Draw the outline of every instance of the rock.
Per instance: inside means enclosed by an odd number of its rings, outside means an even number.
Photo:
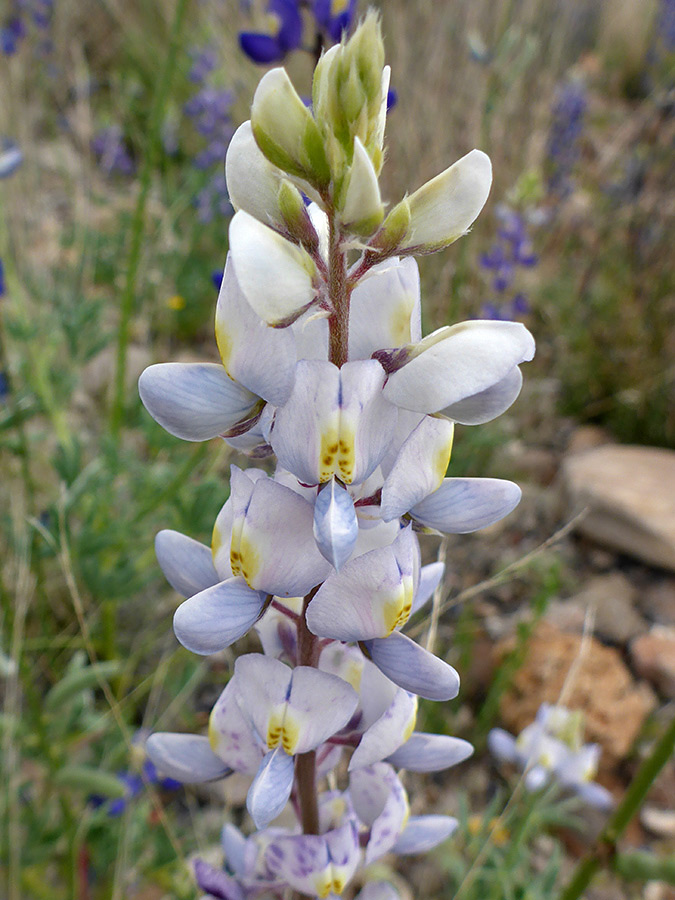
[[[541,703],[563,702],[569,708],[583,710],[586,721],[586,740],[599,743],[603,749],[602,768],[609,768],[627,755],[645,719],[656,704],[656,699],[647,685],[636,683],[617,650],[590,638],[583,656],[579,658],[582,642],[581,636],[565,633],[546,622],[540,622],[530,640],[526,660],[502,698],[500,709],[505,726],[515,735],[532,722]],[[512,639],[497,648],[506,653],[513,645]],[[572,681],[566,683],[573,666]]]
[[[116,347],[109,345],[92,358],[82,370],[81,383],[84,390],[92,397],[98,397],[110,389],[114,382],[116,369]],[[141,344],[130,344],[127,349],[127,354],[125,374],[125,386],[129,390],[135,386],[142,371],[153,362],[150,350]]]
[[[638,635],[647,631],[647,624],[634,609],[635,589],[629,580],[618,571],[592,578],[580,593],[572,600],[585,609],[595,610],[594,632],[605,640],[617,644],[624,644]]]
[[[557,628],[566,632],[579,633],[583,632],[586,615],[586,609],[574,599],[567,600],[555,600],[550,603],[545,615],[545,620]]]
[[[658,624],[671,626],[675,626],[675,579],[669,578],[664,578],[648,586],[638,593],[637,602],[642,612],[645,616]]]
[[[664,626],[656,625],[647,633],[636,638],[631,645],[631,657],[633,665],[637,673],[651,682],[669,699],[675,699],[675,628]]]
[[[563,477],[574,512],[588,506],[588,513],[578,525],[577,530],[598,543],[609,546],[653,565],[675,570],[675,451],[650,447],[607,445],[566,457],[563,463]]]
[[[646,804],[641,810],[640,815],[640,820],[644,827],[653,834],[659,837],[666,838],[671,838],[675,837],[675,810],[666,810],[655,807]]]

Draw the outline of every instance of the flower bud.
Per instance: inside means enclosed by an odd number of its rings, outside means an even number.
[[[276,68],[267,73],[262,79],[255,93],[251,113],[251,124],[256,142],[269,161],[290,174],[304,179],[317,188],[325,188],[330,180],[330,173],[321,135],[312,115],[300,98],[283,68]]]
[[[308,213],[300,191],[288,180],[283,180],[280,184],[277,194],[277,204],[289,236],[298,242],[313,254],[318,253],[319,239]]]
[[[395,253],[410,229],[411,213],[408,198],[403,199],[391,209],[380,229],[368,245],[373,249],[380,252],[384,255],[389,255]]]
[[[360,139],[356,136],[352,166],[348,171],[341,192],[342,196],[338,203],[341,213],[340,218],[348,230],[364,236],[369,236],[376,230],[383,218],[384,212],[377,175],[372,162]]]

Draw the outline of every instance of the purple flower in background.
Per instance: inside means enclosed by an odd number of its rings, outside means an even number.
[[[25,35],[25,27],[21,18],[10,18],[0,30],[0,51],[7,56],[14,55],[17,51],[20,42]]]
[[[217,50],[212,47],[206,47],[202,48],[194,48],[189,52],[192,59],[192,66],[188,75],[189,80],[197,84],[201,84],[205,82],[207,76],[217,68],[218,60]]]
[[[504,205],[500,205],[496,212],[500,222],[496,241],[480,258],[480,266],[490,275],[492,288],[497,295],[501,295],[497,301],[484,304],[481,311],[481,317],[496,320],[511,320],[527,314],[530,310],[526,296],[520,291],[510,298],[505,296],[516,278],[519,268],[530,268],[536,265],[538,259],[533,250],[531,239],[528,232],[528,221],[524,215]]]
[[[665,47],[669,51],[675,50],[675,2],[672,0],[662,0],[656,32]]]
[[[357,0],[314,0],[314,14],[318,25],[323,28],[334,42],[339,42],[344,31],[348,31],[352,23],[356,10]]]
[[[585,88],[582,82],[575,80],[561,86],[556,92],[551,114],[551,119],[546,148],[546,183],[549,196],[561,200],[568,196],[572,189],[571,175],[579,157],[579,142],[583,129],[587,101]]]
[[[4,274],[4,266],[0,258],[0,297],[4,296],[6,291],[5,285]]]
[[[128,176],[134,175],[135,169],[135,163],[127,148],[121,128],[117,124],[98,131],[91,141],[91,149],[94,154],[101,169],[106,175],[117,174]]]
[[[269,0],[267,8],[267,17],[268,30],[256,32],[240,32],[239,41],[242,50],[254,63],[265,64],[280,61],[291,51],[301,47],[303,25],[298,0]]]
[[[160,775],[152,761],[146,760],[142,767],[142,774],[134,772],[124,771],[118,772],[117,776],[124,787],[125,794],[110,801],[105,797],[96,794],[89,797],[89,802],[96,808],[108,802],[107,813],[109,817],[114,818],[120,816],[124,811],[129,801],[140,795],[143,791],[146,783],[154,784],[165,790],[177,790],[182,787],[182,783],[170,778]]]
[[[51,26],[53,7],[53,0],[15,0],[11,5],[11,14],[0,29],[0,52],[7,56],[15,54],[18,50],[21,42],[35,29],[40,37],[40,43],[37,48],[43,55],[50,52],[52,48],[51,41],[44,36]]]

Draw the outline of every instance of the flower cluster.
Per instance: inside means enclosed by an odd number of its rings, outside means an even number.
[[[134,160],[130,154],[126,144],[122,130],[118,125],[112,125],[98,131],[91,141],[90,146],[100,168],[105,175],[119,174],[125,176],[130,176],[134,174],[136,168]]]
[[[174,615],[174,632],[186,649],[205,656],[223,650],[255,627],[263,652],[242,655],[210,716],[209,735],[156,733],[146,747],[158,770],[185,783],[222,778],[235,771],[252,778],[246,804],[258,831],[248,838],[229,826],[224,831],[225,871],[198,864],[199,885],[212,897],[244,898],[293,890],[310,897],[337,896],[359,871],[387,853],[423,853],[451,834],[457,822],[445,815],[410,816],[407,795],[396,768],[425,772],[444,770],[471,755],[471,746],[461,739],[415,731],[418,696],[443,701],[457,696],[460,680],[454,668],[403,633],[404,625],[427,602],[443,578],[443,564],[422,565],[418,533],[470,533],[503,518],[519,503],[520,489],[511,482],[489,478],[446,477],[455,423],[480,424],[502,413],[516,398],[522,385],[519,364],[533,357],[534,341],[522,323],[472,320],[422,336],[419,275],[415,255],[441,250],[466,233],[486,201],[492,180],[488,156],[476,149],[385,212],[377,177],[383,164],[388,78],[377,17],[369,15],[350,40],[324,53],[315,70],[312,111],[301,101],[283,68],[267,72],[256,89],[251,116],[233,135],[226,158],[227,187],[236,212],[230,225],[228,254],[216,309],[216,338],[223,364],[169,363],[148,367],[138,385],[146,409],[171,435],[197,442],[219,436],[266,467],[231,470],[230,494],[216,519],[210,547],[176,531],[161,531],[156,538],[157,558],[169,582],[184,599]],[[398,896],[389,884],[368,884],[360,900],[389,900]],[[296,826],[273,825],[289,803],[297,815]],[[317,792],[331,772],[331,790]]]
[[[558,782],[561,786],[572,790],[587,803],[600,809],[607,810],[613,806],[613,799],[608,790],[592,780],[597,773],[601,750],[598,744],[583,744],[583,715],[560,706],[542,704],[534,721],[515,738],[503,729],[494,728],[488,736],[488,746],[495,757],[505,762],[513,763],[525,771],[525,786],[532,791],[540,789],[551,780]]]
[[[556,93],[551,115],[551,120],[546,147],[546,173],[547,191],[550,197],[559,200],[565,199],[572,190],[571,176],[579,157],[580,147],[580,138],[583,131],[584,119],[587,103],[586,92],[582,82],[575,80],[562,85]]]
[[[22,42],[33,28],[40,39],[38,49],[43,55],[51,51],[51,42],[48,35],[51,24],[53,9],[53,0],[13,0],[10,4],[10,12],[0,29],[0,52],[7,56],[17,53]]]
[[[184,112],[192,121],[194,128],[206,145],[194,158],[194,165],[201,170],[212,170],[207,183],[198,194],[195,200],[200,221],[209,223],[215,214],[228,217],[233,211],[228,197],[225,177],[222,171],[222,164],[234,131],[230,116],[230,109],[235,97],[231,91],[217,87],[209,82],[209,78],[218,66],[218,55],[213,48],[207,47],[192,51],[192,65],[189,75],[190,80],[200,87],[184,106]]]
[[[302,48],[304,28],[301,8],[308,5],[311,12],[315,34],[322,47],[339,41],[343,33],[349,30],[356,12],[356,0],[313,0],[312,4],[304,4],[298,0],[268,0],[265,14],[261,18],[259,30],[240,32],[239,39],[241,50],[255,63],[266,64],[282,61],[288,53]]]
[[[491,287],[496,296],[495,300],[483,305],[482,314],[487,319],[509,319],[525,315],[530,311],[526,296],[519,291],[512,295],[511,290],[519,268],[529,269],[537,264],[538,258],[534,253],[528,230],[528,222],[523,214],[501,204],[496,211],[500,223],[497,238],[488,251],[480,256],[480,265],[491,277]]]

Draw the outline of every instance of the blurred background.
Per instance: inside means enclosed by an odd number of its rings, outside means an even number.
[[[0,897],[11,899],[196,898],[187,862],[197,853],[217,862],[223,821],[244,822],[245,786],[234,779],[197,789],[166,784],[143,757],[143,739],[150,730],[200,730],[231,672],[232,652],[201,660],[179,647],[170,628],[178,598],[162,580],[152,542],[159,528],[174,528],[208,543],[214,518],[227,497],[229,465],[243,460],[223,442],[192,446],[170,437],[144,413],[134,386],[143,367],[158,361],[218,359],[212,322],[231,215],[222,165],[230,136],[247,115],[255,86],[266,68],[241,50],[240,33],[279,34],[266,0],[94,0],[0,0],[0,698]],[[532,721],[540,702],[560,700],[585,713],[587,738],[603,746],[599,780],[619,797],[675,702],[675,286],[673,274],[675,95],[675,3],[670,0],[383,0],[379,4],[394,93],[387,125],[383,196],[392,204],[476,146],[491,154],[495,178],[490,199],[470,234],[442,253],[420,259],[425,331],[470,317],[525,321],[538,340],[537,358],[526,367],[524,392],[508,414],[481,428],[459,428],[449,474],[509,477],[523,485],[523,503],[506,521],[475,535],[427,540],[428,561],[443,555],[448,572],[432,617],[413,623],[414,630],[457,667],[464,681],[459,699],[443,706],[423,703],[417,727],[468,737],[478,748],[474,760],[441,776],[407,779],[413,812],[439,811],[460,817],[458,836],[403,873],[421,898],[484,898],[500,872],[500,900],[551,897],[598,824],[597,816],[552,791],[525,821],[518,799],[504,809],[512,780],[485,753],[486,734],[496,723],[516,733]],[[664,856],[675,851],[675,768],[666,768],[626,841]],[[276,47],[300,94],[308,97],[318,37],[310,3],[301,47]],[[673,900],[673,888],[655,879],[645,886],[606,875],[587,897]],[[363,5],[333,4],[356,21]]]

